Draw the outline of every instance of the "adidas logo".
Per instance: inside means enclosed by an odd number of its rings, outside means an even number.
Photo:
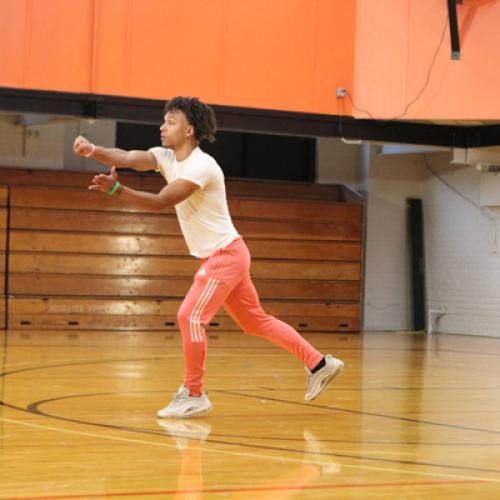
[[[203,268],[198,272],[198,276],[207,276],[207,273],[205,268]]]

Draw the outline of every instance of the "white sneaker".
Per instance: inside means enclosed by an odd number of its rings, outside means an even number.
[[[189,390],[182,384],[172,402],[164,408],[158,411],[157,416],[161,418],[187,418],[205,413],[211,410],[212,406],[205,392],[198,397],[190,396]]]
[[[307,375],[307,390],[304,398],[306,401],[313,400],[322,393],[332,379],[336,377],[342,370],[344,366],[343,361],[335,358],[329,354],[325,356],[325,366],[313,374],[307,366],[305,368]]]

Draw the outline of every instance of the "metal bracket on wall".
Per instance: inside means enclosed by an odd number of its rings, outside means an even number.
[[[460,41],[458,24],[456,7],[457,3],[462,3],[462,0],[448,0],[448,4],[449,24],[450,28],[451,48],[452,49],[451,58],[454,60],[460,60]]]

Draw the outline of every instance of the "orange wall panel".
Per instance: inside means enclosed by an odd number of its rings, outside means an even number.
[[[25,41],[27,15],[26,14],[27,0],[20,0],[16,3],[3,0],[0,3],[0,31],[0,69],[1,85],[9,87],[22,87],[25,63]]]
[[[91,75],[91,61],[93,37],[93,0],[0,0],[1,23],[0,40],[0,51],[5,54],[0,60],[0,85],[27,88],[82,92],[88,92]]]
[[[338,81],[349,87],[353,83],[355,2],[342,0],[196,0],[180,2],[176,0],[11,0],[0,0],[0,8],[4,13],[0,38],[0,53],[4,54],[0,67],[0,86],[107,94],[146,98],[165,99],[177,94],[194,95],[215,104],[321,113],[335,113],[337,106],[334,92]]]
[[[401,35],[406,31],[408,24],[408,16],[409,0],[383,0],[383,9],[377,2],[360,0],[358,3],[356,33],[357,42],[356,46],[354,82],[354,92],[348,88],[358,108],[365,109],[376,117],[384,115],[395,116],[401,112],[401,108],[406,100],[406,65],[401,63],[406,60],[408,47],[406,43],[400,43]],[[383,94],[385,98],[373,99],[375,89],[384,89],[388,89],[389,93]],[[366,115],[354,112],[355,116],[368,117]],[[384,53],[379,52],[384,44]]]
[[[312,112],[317,113],[338,114],[338,102],[335,96],[336,87],[352,88],[354,80],[355,62],[355,46],[356,2],[321,0],[318,4],[316,32],[316,59],[315,63],[316,75],[314,82],[314,99]],[[350,103],[346,102],[343,106],[343,112],[351,113]]]
[[[225,36],[224,67],[221,76],[221,93],[227,103],[235,103],[248,102],[250,107],[310,109],[312,102],[312,85],[315,74],[315,56],[314,35],[316,7],[315,2],[308,8],[303,0],[276,0],[272,2],[264,0],[257,0],[252,2],[233,2],[228,4],[225,21]]]
[[[275,109],[324,113],[332,113],[336,107],[334,83],[337,79],[351,83],[353,76],[353,58],[339,57],[344,50],[352,55],[354,50],[354,8],[346,8],[345,2],[336,0],[319,1],[295,0],[258,0],[251,2],[229,2],[226,21],[226,38],[221,90],[225,103]]]
[[[337,114],[339,101],[335,97],[335,88],[342,85],[350,91],[356,104],[378,118],[392,118],[402,113],[407,105],[422,89],[447,20],[447,7],[445,0],[222,0],[0,0],[0,86],[163,99],[179,94],[194,95],[215,104],[329,114]],[[497,58],[500,48],[500,38],[496,35],[500,20],[500,2],[493,0],[465,0],[457,6],[463,55],[460,61],[451,61],[448,29],[431,72],[429,83],[416,103],[408,109],[403,119],[499,119],[500,103],[497,97],[500,80]],[[363,112],[350,109],[348,98],[343,100],[343,112],[361,118],[370,116]]]
[[[180,2],[173,0],[107,0],[99,2],[98,21],[96,32],[97,47],[95,93],[112,94],[163,99],[178,93],[197,95],[209,101],[217,97],[221,55],[222,0],[189,2]]]
[[[217,0],[180,3],[173,0],[98,1],[97,42],[95,93],[113,94],[164,99],[177,94],[196,95],[212,103],[240,106],[312,112],[334,111],[336,105],[332,83],[335,77],[352,83],[354,43],[354,8],[346,9],[343,0],[259,0],[247,1]]]
[[[357,105],[379,118],[392,118],[402,113],[408,103],[417,96],[425,84],[433,58],[445,27],[444,40],[437,54],[428,84],[422,94],[406,113],[404,119],[464,120],[495,119],[500,118],[500,102],[497,95],[500,84],[500,71],[497,64],[500,45],[498,30],[500,23],[500,2],[491,0],[465,0],[457,6],[461,44],[461,60],[451,60],[450,37],[447,18],[447,3],[433,0],[358,0],[356,40],[356,62],[353,98]],[[366,113],[354,111],[354,117],[368,118]]]

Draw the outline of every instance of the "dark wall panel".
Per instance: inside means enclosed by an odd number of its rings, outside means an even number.
[[[315,139],[302,137],[223,131],[217,131],[215,143],[203,142],[201,148],[215,158],[220,165],[227,177],[233,177],[301,181],[314,181],[315,171]],[[133,149],[145,150],[160,144],[159,126],[121,122],[117,122],[116,147],[128,150]]]

